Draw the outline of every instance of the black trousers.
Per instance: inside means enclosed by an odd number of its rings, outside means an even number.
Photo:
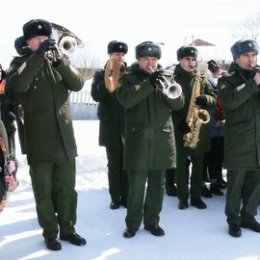
[[[225,137],[221,136],[219,137],[215,137],[211,138],[211,150],[207,153],[205,154],[203,164],[203,179],[204,181],[211,180],[216,180],[217,183],[221,181],[222,179],[222,170],[224,159],[224,138]]]
[[[118,202],[122,199],[125,203],[127,200],[128,186],[128,182],[127,173],[123,168],[123,145],[119,146],[106,147],[106,151],[108,162],[108,174],[109,192],[111,197],[111,201]]]

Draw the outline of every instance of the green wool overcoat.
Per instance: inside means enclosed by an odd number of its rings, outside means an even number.
[[[224,167],[233,170],[239,169],[248,170],[259,170],[260,164],[260,85],[257,86],[255,81],[253,78],[254,74],[248,71],[244,71],[237,65],[233,63],[230,68],[231,76],[221,78],[218,83],[219,95],[223,103],[224,112],[226,121],[225,123],[224,156]]]
[[[98,117],[100,121],[99,128],[99,146],[113,147],[118,148],[122,146],[122,138],[124,135],[124,108],[119,102],[116,96],[116,92],[111,93],[106,89],[104,81],[104,70],[100,70],[95,73],[92,84],[91,89],[91,94],[93,99],[97,102],[99,102],[98,107]]]
[[[182,110],[177,111],[173,111],[173,119],[175,130],[176,142],[180,153],[182,153],[183,149],[191,156],[201,156],[207,152],[210,148],[209,124],[205,124],[201,126],[199,134],[199,140],[195,149],[193,148],[184,147],[183,138],[183,133],[179,127],[179,125],[182,121],[186,121],[188,113],[192,91],[195,79],[195,74],[192,72],[188,72],[182,69],[180,65],[177,65],[174,71],[174,78],[182,87],[183,92],[185,97],[185,104]],[[205,109],[216,106],[216,96],[210,84],[206,78],[202,78],[201,83],[200,93],[206,96],[207,102],[207,106]]]
[[[25,47],[21,56],[15,57],[11,63],[8,78],[8,86],[20,94],[22,106],[24,111],[25,140],[27,157],[29,164],[71,159],[77,155],[77,152],[72,123],[69,96],[71,91],[78,91],[82,89],[84,83],[82,78],[79,74],[76,69],[71,66],[67,60],[63,59],[58,66],[54,68],[48,61],[36,53],[32,52],[30,48]]]
[[[171,115],[172,109],[177,110],[182,108],[184,104],[184,99],[182,95],[176,99],[170,99],[162,93],[149,82],[149,74],[140,69],[138,63],[134,63],[131,67],[131,72],[122,76],[120,80],[119,88],[117,90],[117,96],[121,104],[126,108],[125,117],[125,139],[124,162],[124,167],[128,170],[139,170],[166,169],[176,167],[176,154],[173,125]]]

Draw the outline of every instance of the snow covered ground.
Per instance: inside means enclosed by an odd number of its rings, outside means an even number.
[[[108,193],[106,162],[106,157],[104,148],[98,146],[98,121],[74,121],[74,128],[78,146],[77,169],[77,176],[78,206],[76,231],[87,239],[87,247],[78,247],[62,241],[63,250],[55,252],[46,249],[41,234],[41,230],[38,225],[26,158],[18,152],[18,156],[20,168],[18,174],[20,185],[16,191],[10,195],[8,205],[0,216],[0,260],[24,260],[34,259],[63,260],[67,259],[82,260],[173,260],[260,260],[260,234],[244,229],[241,238],[232,238],[227,233],[227,225],[225,221],[224,208],[225,197],[215,197],[205,200],[208,206],[207,210],[201,210],[191,207],[183,211],[177,209],[178,202],[176,198],[165,196],[160,225],[165,229],[166,235],[162,237],[155,237],[141,227],[133,239],[124,239],[122,235],[125,225],[124,219],[127,211],[123,208],[116,210],[109,210],[110,199]]]

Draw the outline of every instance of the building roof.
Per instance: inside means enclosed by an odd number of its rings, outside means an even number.
[[[192,45],[197,46],[216,46],[213,44],[208,42],[201,39],[195,39],[192,43]]]

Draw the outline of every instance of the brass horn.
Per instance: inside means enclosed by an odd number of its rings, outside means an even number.
[[[120,72],[121,64],[116,60],[112,58],[110,58],[106,64],[104,76],[105,86],[110,93],[114,92],[118,86],[118,84],[120,76]]]
[[[71,36],[66,36],[62,37],[62,38],[58,44],[62,52],[66,54],[74,50],[77,46],[77,42],[75,38]]]
[[[171,99],[175,99],[179,97],[182,93],[182,89],[180,85],[176,82],[170,82],[163,74],[162,77],[163,80],[159,80],[159,83],[161,87],[163,93]],[[169,76],[173,75],[172,74],[172,71],[170,71],[164,70],[165,73],[169,72]],[[154,70],[151,66],[150,68],[151,72],[154,72]]]
[[[77,47],[83,47],[84,45],[83,41],[68,29],[60,25],[53,23],[51,23],[52,27],[52,39],[53,37],[56,41],[59,47],[64,54],[68,54],[74,50],[76,46]]]

